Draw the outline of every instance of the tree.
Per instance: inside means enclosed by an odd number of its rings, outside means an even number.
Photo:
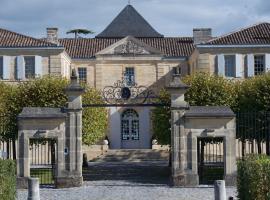
[[[45,77],[21,83],[17,86],[12,86],[9,92],[5,95],[5,99],[2,103],[5,108],[1,110],[2,114],[6,115],[8,117],[8,121],[5,125],[4,135],[2,135],[6,140],[9,139],[16,140],[18,130],[17,125],[17,115],[22,111],[23,107],[64,107],[67,101],[67,97],[64,91],[68,84],[68,80],[58,77],[53,77],[45,76]],[[99,109],[96,108],[92,109],[83,109],[83,140],[88,144],[93,144],[98,141],[103,137],[105,137],[107,126],[107,113],[105,109]],[[94,102],[103,102],[100,94],[96,89],[90,88],[86,86],[86,92],[83,96],[83,101],[87,103]],[[1,93],[0,98],[1,100]],[[1,90],[1,84],[0,87]],[[0,106],[1,109],[1,103]]]
[[[75,34],[75,39],[77,39],[79,35],[80,34],[84,34],[85,35],[89,34],[93,34],[94,32],[90,30],[84,29],[71,29],[73,30],[69,30],[69,31],[65,33],[68,34],[72,34],[70,33]]]
[[[238,104],[238,94],[236,89],[238,85],[238,82],[233,82],[229,80],[214,75],[210,75],[205,73],[198,73],[193,75],[185,77],[183,80],[184,83],[191,86],[185,95],[185,100],[192,106],[229,106],[232,108],[236,109]],[[171,116],[170,112],[170,108],[166,107],[158,107],[153,110],[152,121],[154,132],[154,138],[158,140],[158,143],[163,144],[170,144],[170,127],[171,129],[170,120]],[[170,103],[170,97],[168,92],[164,89],[162,89],[159,95],[162,102],[166,103]]]

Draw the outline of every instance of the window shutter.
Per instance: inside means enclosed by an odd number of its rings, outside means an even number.
[[[8,56],[3,56],[3,79],[7,79],[6,80],[10,79],[10,57]]]
[[[238,78],[242,78],[243,76],[243,58],[241,54],[236,54],[236,60],[235,58],[236,62],[236,66],[235,64],[236,68],[236,77]]]
[[[254,75],[254,55],[252,54],[248,54],[247,57],[247,76],[249,77],[253,77]]]
[[[42,75],[42,57],[40,56],[35,56],[35,77],[41,77]]]
[[[25,64],[24,57],[22,56],[17,56],[17,79],[22,80],[26,79],[25,78]]]
[[[217,59],[218,61],[218,75],[221,76],[225,76],[225,65],[224,54],[219,54],[217,58],[219,59]]]
[[[270,54],[265,54],[265,68],[266,72],[269,72],[270,70]]]

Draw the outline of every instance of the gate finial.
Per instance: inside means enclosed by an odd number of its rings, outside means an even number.
[[[182,108],[187,109],[189,108],[189,104],[185,101],[185,94],[187,90],[188,88],[189,90],[189,86],[182,82],[180,73],[176,73],[172,75],[172,80],[166,88],[171,95],[171,106],[173,107],[177,107],[177,108],[181,107]]]

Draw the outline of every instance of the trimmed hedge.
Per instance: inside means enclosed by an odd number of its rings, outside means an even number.
[[[241,200],[266,200],[270,199],[270,157],[265,155],[250,155],[243,159],[238,161],[237,166],[238,164],[237,184],[238,198]]]
[[[7,200],[15,200],[16,196],[16,182],[15,161],[11,160],[4,160],[0,159],[0,199]]]

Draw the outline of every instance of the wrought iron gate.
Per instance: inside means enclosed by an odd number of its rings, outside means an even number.
[[[213,137],[209,138],[198,138],[197,145],[198,161],[198,165],[199,183],[202,184],[213,184],[215,180],[220,180],[224,179],[224,153],[223,138],[219,137]]]
[[[56,144],[56,140],[52,139],[31,139],[30,142],[30,160],[30,176],[32,177],[39,178],[40,184],[41,185],[54,185],[55,170],[56,156],[56,150],[57,146]]]

